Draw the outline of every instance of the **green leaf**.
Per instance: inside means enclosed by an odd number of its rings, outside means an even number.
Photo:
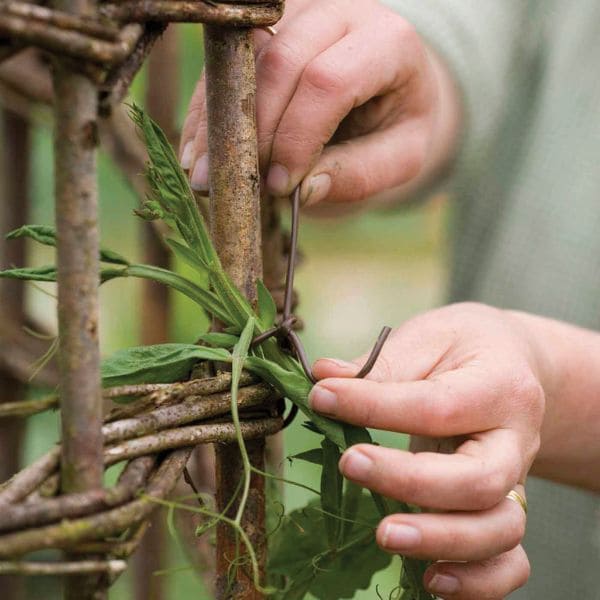
[[[199,336],[199,340],[211,346],[219,348],[231,349],[238,343],[239,337],[235,335],[219,332],[208,332],[210,333],[203,334]]]
[[[341,455],[338,446],[326,438],[322,441],[323,459],[323,466],[321,474],[321,506],[324,512],[324,522],[329,546],[332,550],[337,547],[340,531],[341,521],[337,517],[341,516],[342,510],[342,500],[343,478],[339,470],[338,465]]]
[[[194,251],[187,246],[171,238],[167,238],[166,241],[175,254],[184,262],[194,269],[198,273],[204,276],[207,274],[207,267]]]
[[[6,239],[11,240],[26,237],[47,246],[56,247],[56,233],[55,228],[49,226],[37,225],[25,225],[6,234]]]
[[[216,294],[228,308],[231,315],[230,321],[227,323],[237,325],[241,330],[246,324],[248,319],[256,316],[249,302],[241,293],[226,274],[220,269],[213,269],[209,274],[209,281]]]
[[[219,298],[213,293],[202,288],[190,280],[180,275],[169,270],[147,265],[132,265],[120,272],[117,276],[126,277],[128,276],[149,279],[169,286],[177,290],[190,298],[211,315],[226,323],[231,323],[232,317]]]
[[[6,238],[10,240],[21,238],[29,238],[44,245],[52,247],[56,247],[57,241],[55,228],[49,226],[29,224],[31,225],[25,225],[7,234]],[[128,265],[129,261],[119,254],[110,250],[104,248],[100,248],[100,260],[107,263],[123,265]]]
[[[270,329],[275,323],[277,316],[277,309],[276,304],[270,292],[263,282],[260,278],[257,282],[257,299],[259,316],[261,324],[265,330]]]
[[[157,124],[139,107],[131,105],[131,117],[137,125],[146,145],[150,162],[147,167],[146,175],[153,194],[152,201],[157,202],[162,210],[162,216],[172,219],[189,247],[198,251],[200,257],[207,266],[220,264],[204,222],[199,212],[187,177],[165,135]],[[154,206],[154,213],[158,212]]]
[[[323,448],[316,448],[314,449],[308,450],[292,456],[287,457],[291,460],[295,459],[304,461],[313,464],[321,466],[323,463]]]
[[[268,571],[289,577],[289,584],[286,592],[280,598],[303,598],[303,595],[292,595],[298,590],[310,591],[312,595],[321,600],[337,600],[341,598],[353,598],[358,590],[368,589],[373,574],[386,567],[391,560],[391,556],[380,549],[375,542],[374,529],[379,521],[379,517],[367,496],[360,497],[360,507],[354,531],[348,542],[332,551],[329,547],[324,521],[324,516],[319,507],[318,500],[301,509],[291,512],[284,520],[280,528],[272,537]]]
[[[312,411],[308,405],[308,397],[312,384],[303,373],[292,372],[267,359],[251,356],[246,360],[246,367],[276,388],[283,395],[299,407],[302,412],[306,415],[318,430],[341,448],[345,448],[344,424],[322,416]]]
[[[358,485],[346,479],[345,484],[345,492],[343,498],[342,514],[344,519],[341,524],[341,531],[340,535],[342,544],[348,540],[353,528],[353,522],[356,520],[359,508],[359,503],[363,493],[363,489]]]
[[[57,278],[57,274],[56,267],[52,265],[45,266],[34,268],[22,268],[8,269],[0,272],[0,277],[4,278],[17,279],[31,281],[56,282]]]
[[[170,383],[183,380],[190,372],[195,364],[201,360],[212,360],[226,362],[231,361],[231,354],[224,349],[203,347],[189,344],[161,344],[152,346],[134,347],[118,351],[103,361],[101,367],[102,383],[103,387],[145,383]]]

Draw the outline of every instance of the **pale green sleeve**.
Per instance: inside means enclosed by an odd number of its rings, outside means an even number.
[[[458,161],[462,167],[476,163],[478,158],[486,154],[486,148],[491,142],[501,122],[511,89],[511,73],[526,43],[525,29],[529,2],[525,0],[383,0],[383,2],[411,23],[448,66],[456,81],[464,99],[464,126]]]

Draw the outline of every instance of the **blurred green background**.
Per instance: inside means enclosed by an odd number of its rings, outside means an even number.
[[[364,214],[337,220],[302,220],[300,243],[305,259],[297,275],[296,287],[300,295],[299,315],[306,322],[302,336],[310,357],[329,356],[352,359],[370,347],[383,324],[396,325],[413,315],[440,303],[445,281],[444,254],[444,201],[435,199],[422,206]],[[101,155],[99,167],[101,206],[101,235],[103,244],[131,258],[140,258],[140,224],[132,212],[138,201],[128,188],[120,173],[105,155]],[[103,287],[101,294],[101,341],[103,355],[119,348],[137,344],[144,315],[139,313],[139,284],[133,280],[122,280]],[[34,134],[32,174],[33,213],[31,223],[52,223],[52,178],[51,129],[42,116]],[[202,67],[202,45],[198,26],[180,26],[182,63],[180,117],[182,123],[189,98]],[[204,599],[201,581],[186,567],[188,561],[172,539],[169,546],[171,572],[165,575],[169,599]],[[56,414],[45,414],[30,420],[24,460],[29,461],[43,453],[59,437]],[[206,323],[185,299],[174,298],[175,309],[171,325],[172,341],[193,342]],[[28,293],[29,310],[40,320],[54,327],[55,300],[30,286]],[[286,456],[317,446],[317,438],[301,427],[299,418],[285,434]],[[311,465],[297,461],[291,466],[286,463],[286,477],[318,487],[318,469]],[[28,598],[55,598],[59,593],[57,581],[35,578],[28,581]],[[310,500],[308,492],[288,486],[285,491],[285,509],[293,510]],[[384,596],[396,585],[399,566],[394,562],[391,568],[375,577]],[[121,600],[132,598],[130,573],[126,573],[112,589],[110,599]],[[52,253],[38,247],[30,254],[30,262],[37,265],[52,262]],[[402,436],[378,433],[377,440],[389,445],[400,446],[406,443]],[[141,103],[145,84],[143,72],[134,83],[133,96]],[[355,598],[372,598],[376,596],[373,589],[359,594]]]

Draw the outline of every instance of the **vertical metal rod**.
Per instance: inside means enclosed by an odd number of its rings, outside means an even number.
[[[80,492],[102,487],[103,461],[101,428],[102,422],[102,405],[100,391],[98,328],[99,243],[96,168],[97,126],[97,89],[89,79],[77,72],[71,64],[57,60],[54,65],[55,119],[54,143],[55,171],[55,208],[58,244],[58,315],[60,348],[59,357],[62,428],[61,485],[63,492]],[[68,577],[65,582],[65,598],[72,600],[102,599],[106,597],[106,582],[97,576]],[[96,3],[92,0],[55,0],[55,8],[85,16],[94,16]]]
[[[3,140],[0,172],[0,269],[8,268],[14,265],[25,264],[25,240],[6,241],[5,234],[21,225],[26,221],[29,203],[29,173],[30,129],[27,120],[22,116],[5,109],[1,111]],[[23,436],[25,423],[23,419],[8,419],[0,423],[0,456],[4,457],[0,463],[0,481],[5,481],[17,471],[20,465]],[[24,282],[6,279],[0,282],[0,304],[1,318],[18,326],[24,322]],[[0,372],[0,390],[2,390],[2,401],[13,402],[24,399],[25,386],[8,372]],[[2,586],[4,600],[14,600],[24,597],[23,577],[3,577]]]
[[[179,40],[177,27],[170,26],[156,43],[148,59],[148,81],[146,93],[146,104],[149,115],[159,124],[173,144],[177,144],[177,111],[179,96]],[[166,531],[164,510],[159,509],[153,514],[150,525],[138,550],[133,557],[135,568],[135,599],[140,600],[163,600],[166,596],[166,582],[164,577],[154,577],[153,573],[167,567],[169,542]],[[145,346],[167,342],[169,336],[169,324],[170,304],[168,287],[144,279],[142,286],[142,306],[141,341]],[[142,222],[144,262],[164,268],[170,268],[170,254],[154,228],[148,223]]]
[[[241,291],[252,301],[256,300],[256,279],[261,276],[261,241],[260,198],[255,111],[255,69],[252,34],[250,30],[205,26],[204,30],[207,94],[210,206],[212,236],[223,265]],[[229,526],[220,525],[217,530],[217,569],[216,598],[255,599],[264,597],[254,587],[248,572],[244,568],[231,569],[231,562],[236,556],[236,536]],[[216,446],[216,467],[217,503],[219,510],[223,509],[234,493],[242,473],[242,467],[238,447],[234,444]],[[253,475],[249,501],[242,523],[254,546],[264,573],[265,550],[264,511],[264,480]],[[260,469],[264,468],[264,439],[247,444],[251,462]],[[236,506],[232,506],[231,514],[235,514]],[[232,570],[234,581],[229,581]]]

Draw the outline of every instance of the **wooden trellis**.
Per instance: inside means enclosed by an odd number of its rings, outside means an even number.
[[[0,487],[0,573],[67,575],[66,598],[103,598],[110,583],[125,567],[123,560],[135,550],[155,504],[137,493],[165,499],[180,478],[195,444],[217,442],[217,508],[222,509],[234,493],[242,469],[232,425],[224,420],[229,411],[228,374],[181,384],[107,390],[103,396],[129,395],[141,398],[105,417],[100,386],[98,332],[99,235],[97,222],[96,151],[99,134],[129,173],[139,170],[140,152],[130,136],[119,105],[153,44],[169,22],[202,22],[205,26],[210,198],[210,217],[214,242],[225,268],[241,291],[253,301],[255,278],[263,276],[267,283],[279,283],[282,270],[278,260],[270,260],[263,273],[261,231],[270,257],[282,256],[282,241],[274,206],[265,206],[261,216],[254,104],[255,78],[252,28],[272,26],[282,16],[283,0],[137,0],[114,2],[90,0],[57,0],[51,4],[15,1],[0,1],[0,61],[34,47],[51,57],[53,86],[48,85],[46,67],[36,59],[28,60],[26,71],[0,69],[0,90],[19,107],[22,98],[54,104],[55,205],[58,240],[59,385],[63,443]],[[246,378],[240,397],[240,406],[256,414],[242,424],[251,458],[256,466],[263,469],[265,437],[281,429],[271,388]],[[217,597],[261,598],[243,568],[237,569],[233,586],[228,579],[237,540],[226,526],[217,528]],[[251,495],[243,524],[264,567],[265,553],[263,480],[253,476]],[[0,405],[0,417],[23,416],[48,408],[55,400]],[[67,551],[64,563],[29,563],[23,557],[40,548],[60,548]],[[105,466],[128,460],[117,485],[109,490],[101,488]]]

